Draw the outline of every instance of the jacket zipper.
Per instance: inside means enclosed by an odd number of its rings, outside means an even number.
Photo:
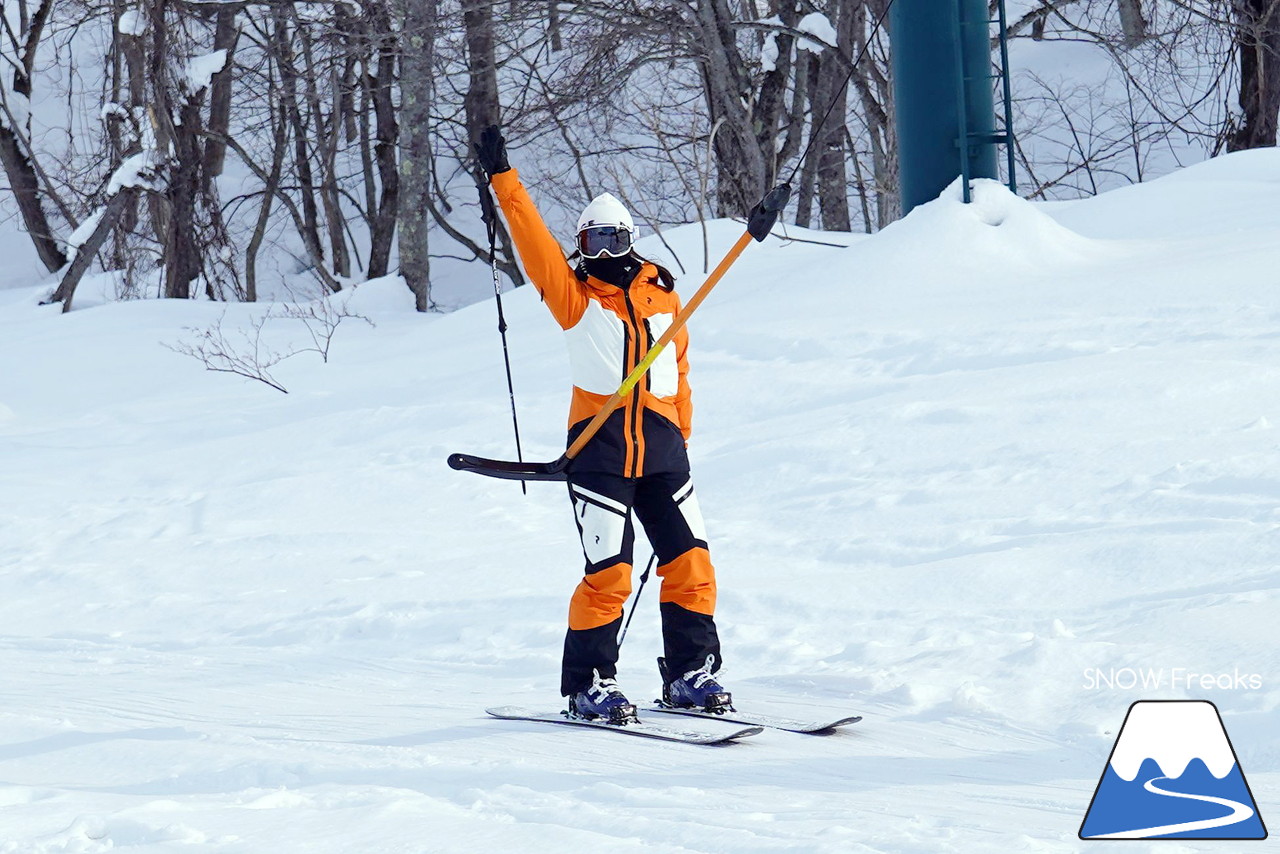
[[[632,393],[631,412],[628,428],[632,447],[632,456],[633,462],[631,472],[625,476],[632,477],[637,477],[640,464],[639,440],[638,436],[640,413],[640,402],[641,388],[646,378],[642,378],[635,386]],[[624,297],[631,323],[632,335],[635,342],[635,358],[630,365],[625,366],[624,376],[628,375],[642,359],[641,348],[641,332],[628,286],[623,289]]]

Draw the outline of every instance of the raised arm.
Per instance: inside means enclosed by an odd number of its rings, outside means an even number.
[[[525,271],[562,328],[569,329],[579,321],[586,308],[587,300],[584,288],[569,265],[562,249],[543,221],[532,199],[520,181],[518,172],[508,164],[503,137],[496,125],[485,129],[475,147],[478,160],[490,177],[490,185],[503,211]]]
[[[526,272],[562,328],[568,329],[577,323],[586,308],[587,298],[583,286],[569,265],[562,249],[543,221],[532,199],[520,181],[516,169],[492,175],[491,185],[509,225],[512,237]]]

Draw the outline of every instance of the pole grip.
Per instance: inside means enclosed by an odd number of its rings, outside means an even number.
[[[757,205],[750,212],[748,218],[748,232],[756,241],[763,241],[770,231],[788,202],[792,188],[789,183],[782,183],[771,189]]]

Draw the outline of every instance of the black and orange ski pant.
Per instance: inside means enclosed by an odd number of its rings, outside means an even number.
[[[618,639],[625,603],[630,594],[634,543],[633,510],[658,557],[657,573],[662,582],[659,596],[665,656],[669,672],[682,673],[704,666],[710,654],[717,670],[720,662],[720,647],[714,620],[716,585],[704,527],[688,471],[651,474],[636,478],[589,472],[573,473],[569,480],[569,490],[586,560],[585,576],[572,596],[563,658],[561,691],[566,697],[590,686],[595,670],[604,678],[615,676],[619,650]]]

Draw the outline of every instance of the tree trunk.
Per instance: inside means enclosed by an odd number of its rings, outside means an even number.
[[[464,96],[465,116],[470,139],[474,142],[486,126],[500,124],[500,109],[497,84],[495,36],[492,14],[492,0],[463,0],[462,4],[469,75],[468,88]]]
[[[54,293],[43,304],[61,302],[63,314],[70,311],[73,296],[77,287],[99,250],[113,230],[116,223],[125,210],[136,197],[138,191],[132,187],[123,187],[109,200],[89,238],[78,248],[72,261]]]
[[[202,252],[196,236],[196,204],[201,192],[200,174],[201,152],[201,112],[199,99],[193,95],[179,107],[180,124],[175,125],[173,139],[173,156],[165,195],[168,201],[169,220],[164,252],[164,297],[176,299],[189,299],[192,295],[192,284],[202,272]]]
[[[432,191],[431,173],[433,160],[430,137],[431,113],[434,103],[433,66],[438,17],[438,0],[402,0],[402,19],[401,104],[402,131],[399,138],[400,160],[400,177],[399,244],[400,272],[414,296],[416,310],[424,312],[431,309],[428,205]]]
[[[817,173],[819,204],[824,229],[830,231],[851,231],[849,210],[845,142],[845,123],[847,115],[847,68],[840,58],[851,56],[855,23],[862,26],[861,16],[855,14],[855,5],[860,6],[864,0],[833,0],[832,7],[836,17],[837,47],[824,49],[819,60],[821,102],[815,106],[824,111],[830,108],[830,114],[820,127],[815,128],[816,146],[819,150]]]
[[[561,34],[561,23],[559,5],[557,0],[550,0],[547,4],[548,33],[551,50],[556,53],[564,49]]]
[[[146,88],[146,41],[142,36],[121,33],[117,31],[114,35],[123,64],[123,85],[128,92],[123,104],[132,118],[131,123],[145,115],[147,99]],[[139,193],[131,194],[117,222],[117,226],[114,232],[111,262],[114,268],[128,270],[133,264],[133,254],[129,251],[130,237],[138,228],[141,207]],[[142,135],[140,128],[132,126],[133,137],[128,144],[118,143],[118,150],[112,152],[115,162],[122,162],[125,156],[130,153],[129,146],[138,146]],[[118,5],[118,12],[122,12],[130,6],[121,0]]]
[[[245,253],[246,302],[256,302],[258,298],[256,266],[257,255],[265,239],[275,196],[279,191],[280,182],[287,145],[287,119],[276,109],[271,109],[273,136],[271,171],[266,179],[261,205],[252,235]],[[274,79],[271,84],[272,92],[272,103],[274,103]]]
[[[469,73],[469,85],[464,97],[465,117],[469,140],[473,143],[477,141],[482,130],[489,125],[500,125],[500,108],[497,84],[497,64],[492,0],[465,0],[462,4]],[[515,256],[510,237],[504,225],[500,220],[497,225],[497,241],[503,258],[498,261],[499,266],[512,280],[517,287],[524,283],[514,260]],[[472,168],[477,187],[483,192],[487,192],[487,179],[476,163]],[[447,225],[441,218],[437,217],[442,226]],[[490,260],[484,252],[484,261]]]
[[[900,203],[896,154],[897,148],[893,115],[893,88],[888,69],[875,62],[874,54],[869,51],[867,57],[855,72],[853,79],[866,125],[872,160],[872,173],[876,202],[876,215],[874,221],[867,220],[867,229],[883,228],[900,216]],[[868,15],[879,21],[885,13],[887,0],[862,0],[854,26],[854,55],[860,55],[867,44],[866,19]],[[856,158],[851,141],[847,138],[852,156]]]
[[[801,166],[797,188],[796,217],[796,224],[807,229],[812,223],[812,209],[817,169],[819,146],[816,142],[808,147],[805,159]],[[817,133],[817,129],[811,126],[820,119],[820,111],[825,110],[826,105],[821,103],[821,90],[818,58],[808,51],[804,51],[804,58],[798,63],[798,75],[802,73],[805,79],[804,88],[807,94],[810,139]]]
[[[726,0],[695,0],[696,44],[701,47],[700,69],[711,126],[720,123],[713,145],[717,169],[717,211],[720,216],[745,215],[763,195],[771,171],[760,149],[744,94],[752,90],[743,59],[737,48],[731,13]],[[769,151],[769,163],[773,161],[774,153]]]
[[[787,92],[791,74],[794,37],[787,32],[773,35],[776,56],[773,70],[766,70],[760,83],[754,113],[756,144],[768,167],[764,180],[766,188],[777,182],[782,151],[793,136],[797,142],[802,134],[802,124],[793,125],[783,120],[787,118]],[[795,0],[771,0],[770,15],[776,15],[785,27],[794,27],[800,17]],[[779,136],[785,129],[787,133],[783,145],[778,145]]]
[[[1234,12],[1236,21],[1235,40],[1240,59],[1240,85],[1239,102],[1243,114],[1240,126],[1228,141],[1228,151],[1275,146],[1277,142],[1277,121],[1280,116],[1280,5],[1274,0],[1234,0]]]
[[[67,259],[54,236],[42,201],[39,183],[34,165],[23,150],[16,133],[0,118],[0,163],[4,169],[25,227],[41,261],[49,272],[54,272],[66,265]]]
[[[215,29],[214,50],[227,50],[227,58],[223,70],[214,75],[211,83],[209,129],[214,136],[205,142],[203,178],[206,185],[223,172],[227,145],[219,140],[227,134],[230,121],[234,79],[234,55],[240,32],[236,24],[236,18],[243,6],[227,4],[217,7]]]
[[[381,193],[377,210],[371,210],[370,258],[367,274],[370,278],[379,278],[388,274],[390,255],[396,232],[400,190],[397,157],[397,149],[400,130],[393,93],[397,82],[398,39],[385,6],[379,4],[377,13],[372,18],[376,49],[376,76],[371,82],[375,120],[376,141],[374,150]]]
[[[1132,48],[1146,40],[1148,23],[1142,14],[1141,0],[1117,0],[1118,11],[1124,37],[1124,46]]]
[[[5,99],[5,109],[0,115],[0,164],[5,172],[25,227],[41,261],[50,273],[64,267],[68,260],[54,236],[45,210],[37,164],[30,158],[35,155],[29,145],[29,126],[26,139],[22,127],[10,126],[10,121],[19,121],[9,110]],[[5,36],[10,39],[16,55],[4,63],[4,71],[12,71],[12,92],[15,98],[28,103],[33,93],[32,77],[38,49],[54,6],[53,0],[41,0],[33,14],[28,15],[26,5],[22,6],[17,33],[6,27]]]
[[[345,218],[342,212],[339,192],[340,182],[337,172],[337,153],[340,145],[341,122],[334,109],[327,117],[317,84],[323,73],[319,68],[315,58],[316,53],[311,28],[298,22],[296,30],[301,44],[304,67],[300,78],[304,83],[308,113],[314,123],[314,134],[317,140],[317,154],[321,169],[321,177],[317,189],[324,212],[325,225],[329,240],[333,270],[337,277],[350,277],[352,271],[351,258],[346,241]]]
[[[294,164],[301,203],[301,236],[311,257],[323,261],[325,255],[319,235],[319,218],[308,146],[309,127],[304,123],[298,100],[298,76],[295,70],[296,57],[291,44],[290,26],[283,7],[275,7],[275,58],[281,81],[281,101],[290,124],[294,143]]]

